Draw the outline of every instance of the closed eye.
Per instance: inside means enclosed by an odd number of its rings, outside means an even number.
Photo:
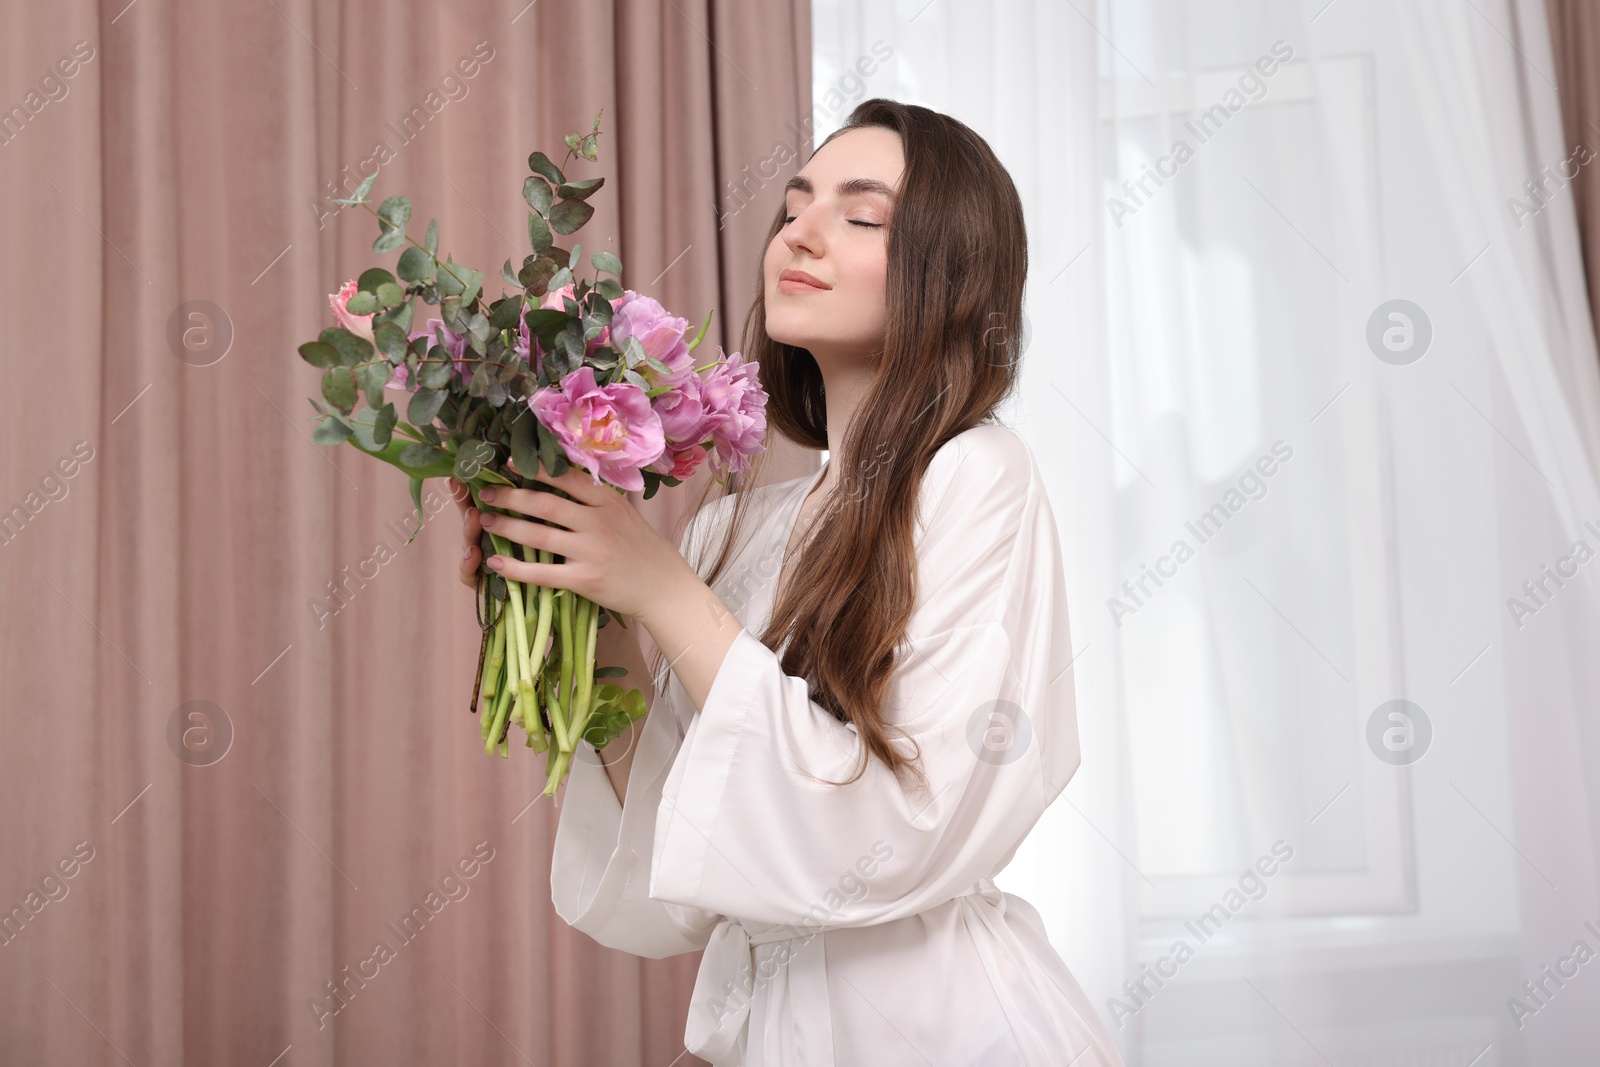
[[[853,225],[868,228],[882,228],[882,224],[877,224],[855,220],[847,220]],[[796,216],[786,216],[783,224],[786,225],[793,221]]]

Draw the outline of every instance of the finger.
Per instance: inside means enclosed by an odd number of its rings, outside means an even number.
[[[565,491],[581,502],[594,506],[606,502],[608,495],[615,496],[615,491],[603,483],[597,484],[594,475],[576,466],[570,465],[564,473],[558,476],[551,474],[541,461],[534,475],[534,480],[552,485]]]
[[[587,504],[570,500],[544,489],[524,489],[493,485],[482,491],[483,500],[498,510],[508,511],[531,517],[548,519],[570,530],[578,529],[584,522]]]
[[[480,514],[475,507],[465,509],[463,520],[463,548],[464,552],[460,565],[460,574],[464,583],[476,589],[481,552],[478,546],[481,533]]]
[[[450,494],[461,512],[465,513],[471,502],[471,496],[470,489],[456,478],[452,477],[447,479],[447,483]]]
[[[578,534],[549,525],[493,513],[485,513],[480,517],[485,527],[495,535],[531,548],[548,550],[564,556],[570,555],[573,549],[577,548],[581,539]]]
[[[543,563],[522,561],[497,552],[488,562],[491,571],[497,572],[507,579],[554,589],[571,589],[573,563]]]

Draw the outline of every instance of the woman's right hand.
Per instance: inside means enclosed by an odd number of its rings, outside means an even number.
[[[479,519],[480,512],[472,503],[471,493],[467,485],[452,477],[448,480],[451,494],[462,514],[463,524],[464,554],[460,562],[460,580],[475,592],[478,587],[478,575],[482,561],[479,542],[482,529]]]

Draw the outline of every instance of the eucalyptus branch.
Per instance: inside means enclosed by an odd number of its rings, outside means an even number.
[[[451,264],[439,261],[436,254],[423,245],[418,243],[407,233],[402,230],[402,236],[411,245],[425,252],[437,267],[445,270],[462,285],[464,291],[466,287],[466,280],[450,268]],[[475,299],[474,308],[486,314],[488,313],[488,306],[484,303],[481,285]],[[370,200],[364,199],[359,202],[371,214],[381,222],[388,223],[371,205]]]

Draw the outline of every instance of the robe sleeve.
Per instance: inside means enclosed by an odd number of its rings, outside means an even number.
[[[807,681],[784,673],[778,656],[747,630],[738,635],[718,671],[703,707],[690,719],[680,753],[665,783],[656,831],[650,897],[758,922],[833,927],[873,925],[932,908],[998,872],[1080,764],[1067,609],[1058,535],[1043,483],[1026,442],[1006,427],[984,425],[951,438],[930,461],[918,499],[918,600],[892,675],[885,715],[909,737],[895,742],[906,753],[919,746],[929,786],[899,780],[874,756],[857,782],[837,787],[856,768],[857,732],[811,699]]]
[[[701,910],[651,899],[647,894],[657,811],[661,801],[661,787],[681,742],[682,732],[668,696],[657,686],[629,773],[625,804],[619,802],[591,743],[581,740],[563,791],[551,864],[552,902],[561,918],[603,945],[644,957],[659,958],[703,949],[720,917]],[[708,507],[693,518],[679,550],[686,552]]]

